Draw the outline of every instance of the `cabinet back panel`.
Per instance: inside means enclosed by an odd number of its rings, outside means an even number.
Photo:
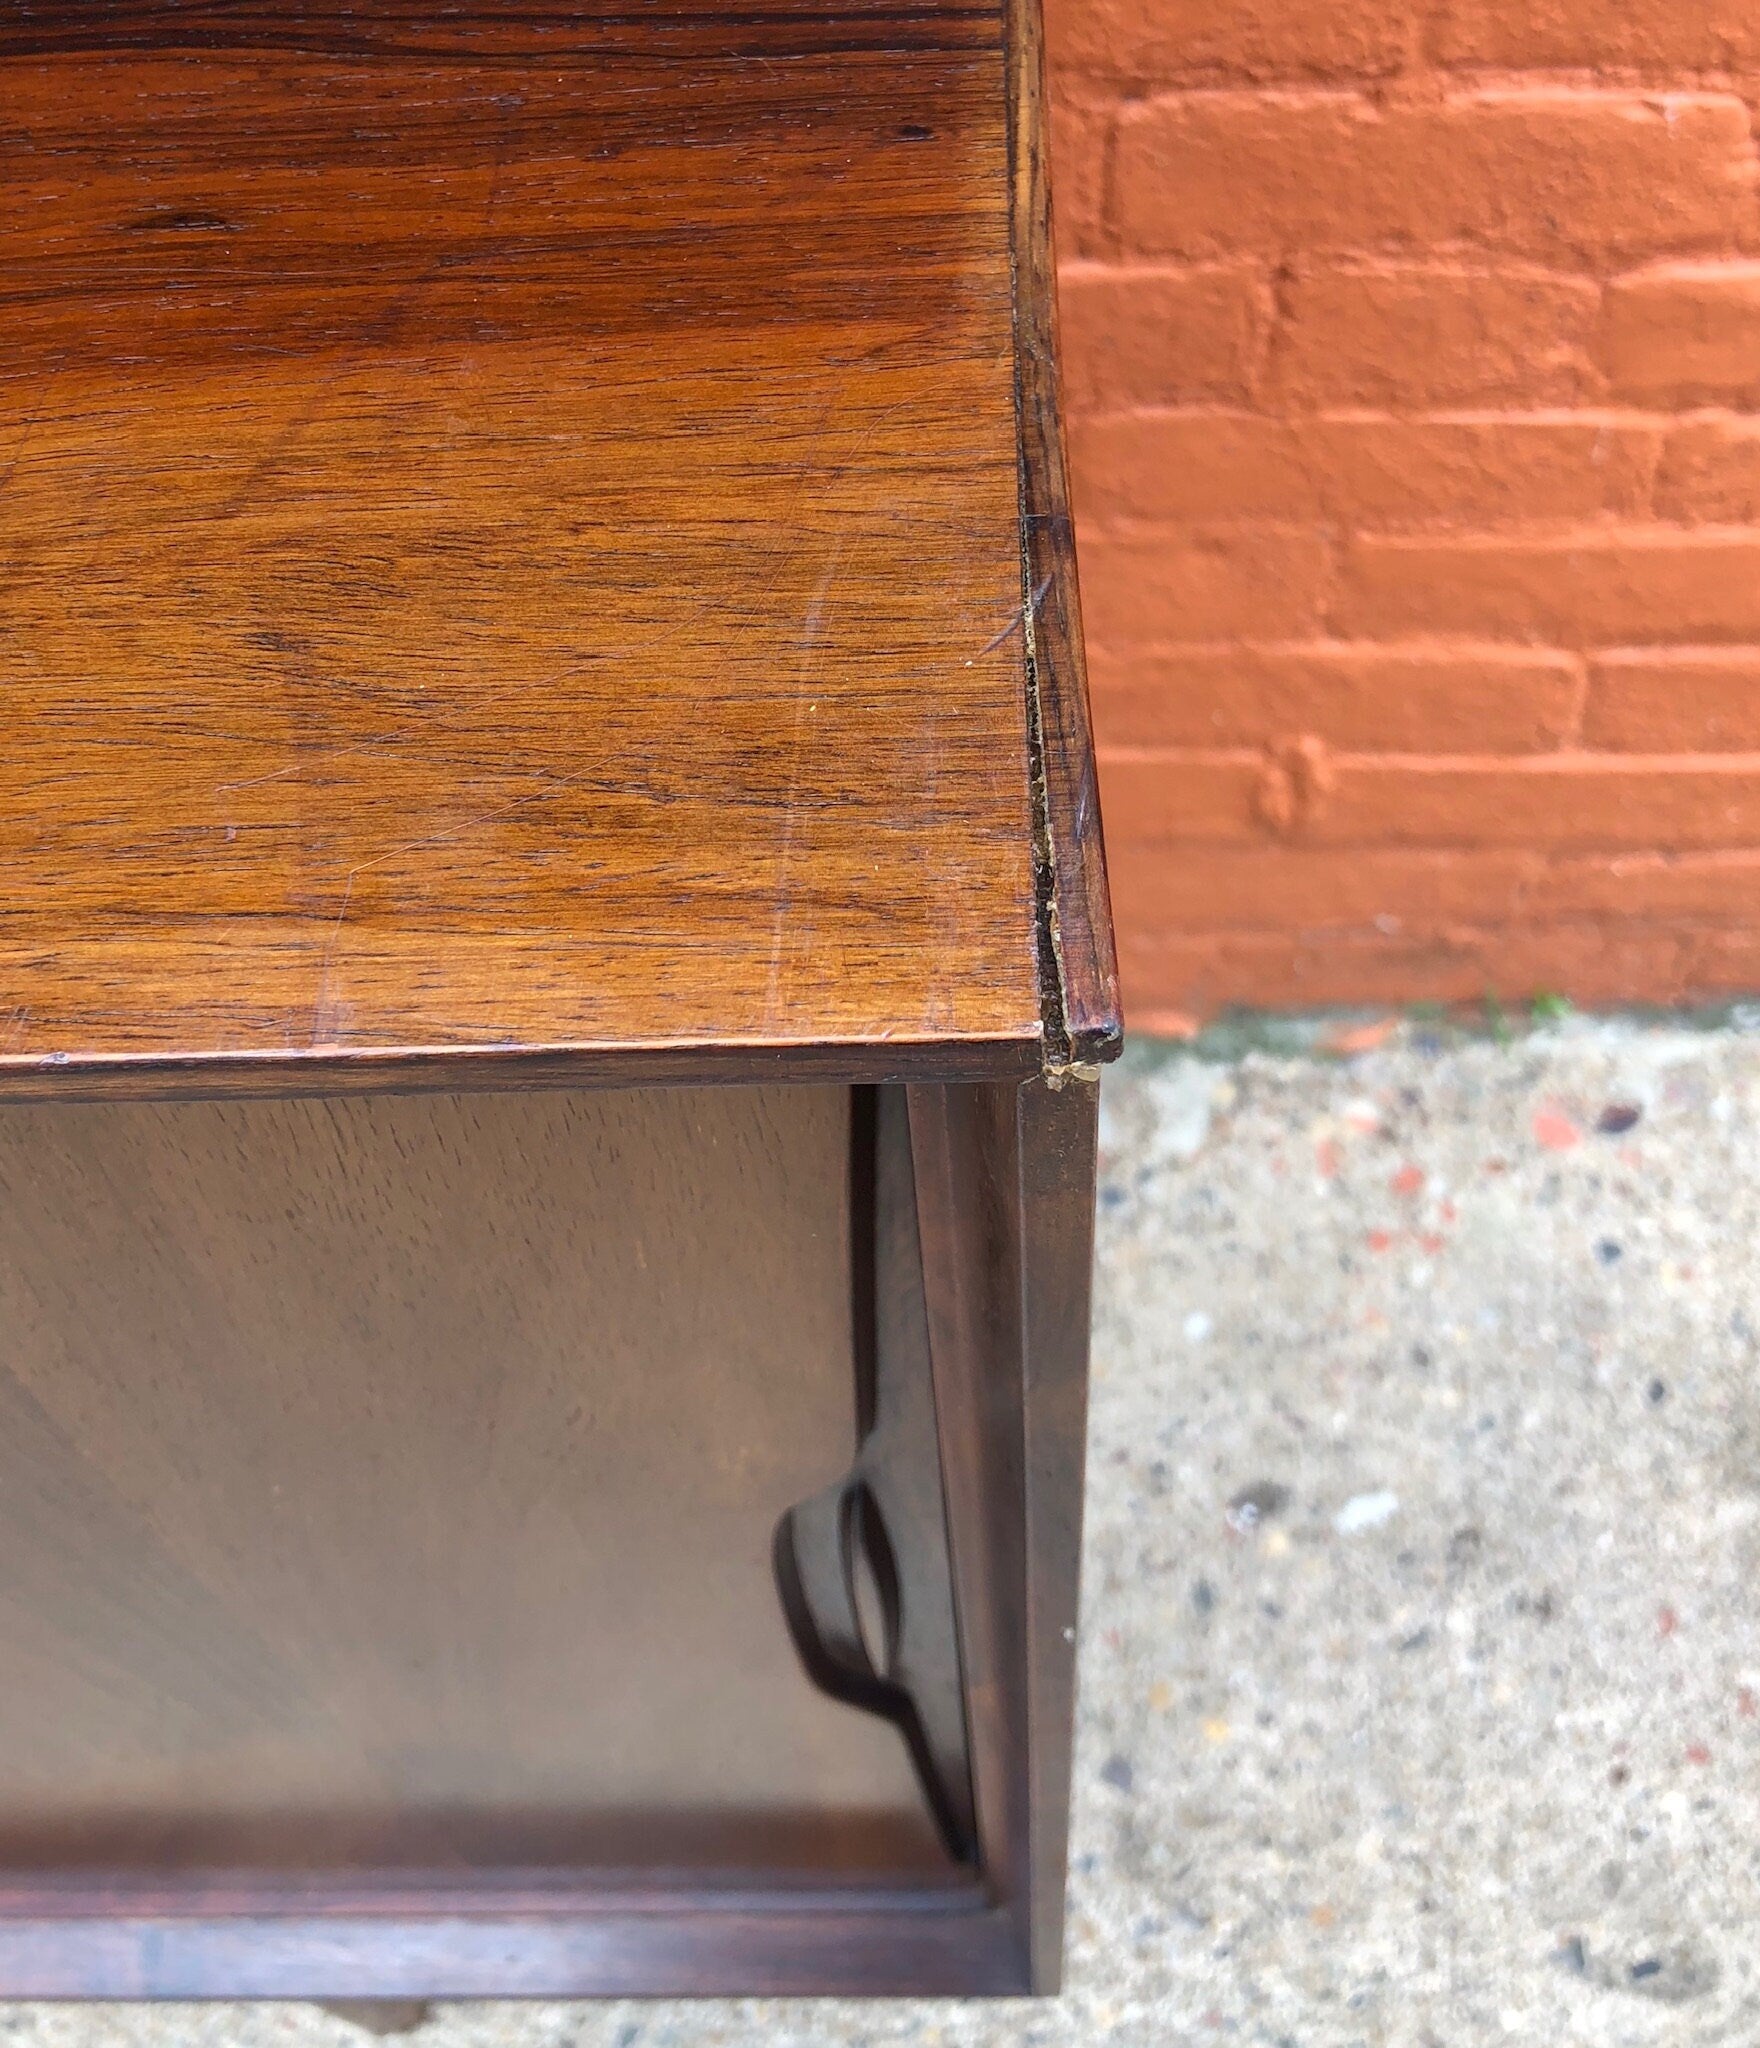
[[[0,1869],[365,1869],[671,1865],[891,1874],[938,1867],[939,1851],[896,1734],[815,1690],[792,1652],[771,1576],[771,1537],[781,1511],[843,1471],[854,1442],[846,1093],[780,1088],[11,1108],[0,1114]]]

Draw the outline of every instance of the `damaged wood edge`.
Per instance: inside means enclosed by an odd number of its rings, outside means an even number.
[[[1122,1023],[1082,644],[1073,532],[1058,406],[1054,260],[1040,0],[1005,0],[1010,199],[1010,248],[1021,535],[1022,635],[1035,888],[1035,938],[1041,1001],[1044,1073],[1053,1084],[1116,1056],[1122,1046]]]

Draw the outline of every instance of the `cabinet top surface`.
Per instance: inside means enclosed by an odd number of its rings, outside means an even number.
[[[902,4],[436,5],[60,4],[0,20],[0,669],[9,715],[0,764],[0,1083],[68,1068],[643,1054],[709,1062],[789,1048],[933,1048],[974,1065],[1024,1063],[1039,1035],[1001,17],[992,8]]]

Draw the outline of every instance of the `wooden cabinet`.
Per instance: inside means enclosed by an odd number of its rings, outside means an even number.
[[[0,1937],[0,1994],[413,1996],[674,1991],[1008,1991],[1055,1985],[1060,1963],[1098,1067],[1119,1029],[1059,443],[1036,10],[879,0],[434,5],[431,0],[46,0],[0,17],[0,685]]]

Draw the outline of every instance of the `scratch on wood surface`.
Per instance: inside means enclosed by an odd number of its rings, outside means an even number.
[[[277,478],[297,445],[324,410],[331,394],[328,387],[320,385],[285,419],[233,490],[215,510],[213,518],[230,521],[245,511],[264,488]]]
[[[9,489],[30,445],[37,422],[33,414],[21,421],[18,439],[0,473],[0,495]]]
[[[447,830],[400,843],[348,870],[341,903],[327,934],[309,1032],[309,1044],[314,1047],[323,1042],[324,1023],[332,1008],[331,981],[336,945],[351,906],[356,880],[363,874],[425,847],[450,843],[514,813],[556,797],[588,780],[587,776],[555,777],[550,786],[490,811],[476,815]]]
[[[239,484],[213,516],[226,521],[239,515],[281,472],[295,448],[330,405],[337,389],[328,379],[318,384],[282,425]],[[370,348],[382,348],[396,340],[425,291],[444,277],[447,266],[444,254],[424,266],[402,289],[394,291],[369,330],[367,341]],[[491,170],[483,223],[486,227],[498,201],[505,146],[500,142]]]
[[[970,667],[1005,643],[1026,621],[1028,606],[1024,605],[1016,610],[1006,625],[979,649],[976,655],[966,661],[965,666]],[[1032,593],[1030,610],[1036,615],[1054,580],[1048,573]]]
[[[281,769],[253,778],[216,784],[213,791],[217,795],[248,789],[287,779],[302,772],[305,763],[295,763]]]
[[[422,703],[423,724],[395,730],[380,737],[337,745],[299,744],[300,759],[258,776],[220,782],[211,786],[216,797],[327,770],[345,761],[372,757],[396,748],[418,746],[440,731],[461,731],[463,716],[475,717],[514,698],[541,697],[567,679],[567,671],[560,670],[471,696],[463,705],[442,695]],[[183,793],[194,796],[197,785],[187,785]],[[588,666],[595,656],[573,666]]]
[[[817,703],[806,701],[817,670],[816,652],[820,640],[825,603],[846,547],[846,535],[839,533],[803,620],[799,638],[787,783],[784,790],[782,832],[772,885],[773,903],[765,997],[765,1026],[777,1021],[782,985],[784,940],[791,897],[798,793],[807,720],[817,712]]]

